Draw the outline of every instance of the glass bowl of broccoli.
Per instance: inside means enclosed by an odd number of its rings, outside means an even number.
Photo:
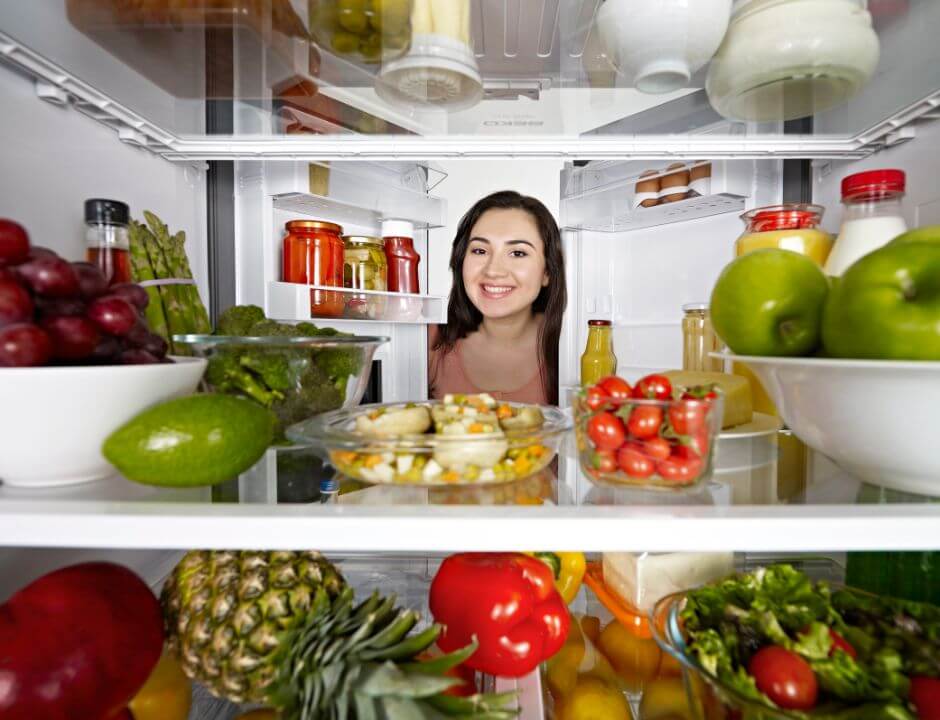
[[[208,363],[203,382],[207,390],[246,397],[271,410],[278,419],[277,439],[283,441],[285,427],[323,412],[358,405],[368,384],[374,352],[389,339],[385,337],[354,336],[328,328],[319,328],[309,322],[290,324],[267,319],[258,306],[235,306],[220,316],[214,335],[175,335],[173,341],[188,344],[197,356],[206,358]]]

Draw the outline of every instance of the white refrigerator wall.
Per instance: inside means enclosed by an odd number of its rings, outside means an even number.
[[[36,98],[33,81],[0,65],[0,137],[5,138],[0,147],[0,216],[12,218],[26,227],[34,244],[47,246],[71,260],[85,259],[84,200],[99,197],[121,200],[130,206],[132,217],[142,220],[144,209],[154,212],[174,231],[185,230],[191,266],[204,301],[209,298],[206,247],[206,195],[205,172],[190,165],[169,162],[145,150],[120,142],[115,132],[71,108],[53,105]]]
[[[909,228],[931,225],[940,225],[940,182],[937,175],[937,169],[940,165],[940,123],[935,122],[916,126],[916,136],[913,140],[894,146],[862,160],[850,161],[814,161],[814,202],[826,207],[823,224],[825,228],[834,235],[839,231],[842,217],[841,194],[841,180],[848,175],[867,170],[889,168],[903,169],[907,176],[907,191],[903,205],[906,220]]]

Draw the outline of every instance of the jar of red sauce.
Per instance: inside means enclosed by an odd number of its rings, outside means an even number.
[[[418,274],[418,265],[420,261],[420,257],[413,246],[414,226],[410,222],[398,220],[387,220],[382,222],[382,234],[384,241],[384,247],[388,268],[388,291],[393,292],[415,294],[420,294]]]
[[[344,248],[342,238],[342,226],[325,221],[295,220],[286,223],[287,234],[283,243],[283,281],[325,287],[343,288]],[[311,289],[311,315],[315,317],[343,317],[344,300],[342,292],[332,292],[319,289]]]

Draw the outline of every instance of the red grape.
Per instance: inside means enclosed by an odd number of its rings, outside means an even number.
[[[6,281],[19,282],[18,277],[12,268],[0,266],[0,281]]]
[[[30,247],[28,236],[24,228],[14,221],[0,218],[0,265],[13,265],[24,261],[29,257]]]
[[[52,339],[54,356],[59,359],[72,361],[85,359],[92,355],[100,341],[100,334],[94,323],[85,317],[65,316],[58,316],[44,322],[43,327]]]
[[[31,259],[17,267],[17,272],[22,280],[34,293],[51,297],[76,297],[79,293],[79,281],[76,272],[68,262],[58,257],[41,256]]]
[[[138,285],[133,283],[122,283],[110,287],[110,294],[116,295],[126,300],[136,307],[139,311],[143,311],[149,303],[149,297],[145,289]]]
[[[113,359],[122,352],[124,348],[120,340],[110,335],[102,335],[92,354],[92,358],[99,361],[107,361]]]
[[[35,246],[35,245],[30,248],[29,259],[37,259],[42,257],[53,258],[59,258],[58,254],[50,249],[43,246]]]
[[[0,328],[11,324],[31,321],[33,314],[33,303],[29,293],[17,282],[0,280]]]
[[[39,366],[45,364],[50,359],[52,347],[51,341],[47,333],[37,326],[30,323],[21,323],[0,328],[0,366],[13,367]]]
[[[62,315],[67,316],[80,316],[85,314],[87,307],[85,303],[77,299],[59,299],[37,298],[36,303],[36,309],[42,319],[45,320]]]
[[[158,358],[146,351],[141,349],[130,349],[124,351],[117,357],[117,361],[121,364],[156,364],[160,362]]]
[[[71,264],[77,275],[79,283],[81,296],[86,299],[92,299],[102,295],[108,290],[108,281],[104,274],[96,265],[86,262],[73,262]]]
[[[148,337],[144,342],[139,345],[140,349],[144,350],[157,357],[162,359],[166,356],[168,349],[168,344],[165,339],[158,335],[153,333],[148,333]]]
[[[97,299],[89,307],[87,315],[102,331],[121,337],[129,333],[139,321],[138,314],[134,306],[124,299],[113,295],[108,295]]]

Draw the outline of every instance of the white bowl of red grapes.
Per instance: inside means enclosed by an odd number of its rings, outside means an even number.
[[[0,219],[0,438],[0,482],[10,486],[66,485],[105,477],[115,472],[99,453],[102,442],[114,430],[151,405],[196,391],[206,363],[200,358],[168,358],[166,340],[150,331],[143,314],[149,298],[145,289],[131,282],[111,286],[95,264],[67,261],[48,249],[31,245],[26,231],[14,221]]]

